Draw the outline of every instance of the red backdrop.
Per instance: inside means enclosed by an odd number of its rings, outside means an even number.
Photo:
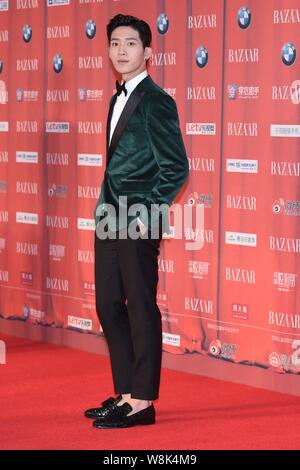
[[[244,7],[236,0],[162,0],[143,2],[135,0],[0,0],[0,81],[5,88],[0,109],[0,316],[57,327],[72,328],[90,334],[100,333],[94,302],[93,212],[105,166],[105,126],[108,102],[113,92],[114,76],[108,61],[105,25],[113,15],[120,12],[140,16],[150,23],[153,33],[153,54],[149,70],[153,78],[176,100],[190,165],[190,179],[177,201],[182,204],[190,202],[205,204],[205,228],[184,231],[184,240],[164,239],[159,262],[160,277],[158,300],[162,312],[165,350],[178,354],[196,352],[228,360],[273,368],[278,371],[299,372],[300,356],[299,258],[300,248],[300,198],[299,47],[300,4],[298,0],[248,0]],[[204,240],[202,250],[186,251],[185,241]]]

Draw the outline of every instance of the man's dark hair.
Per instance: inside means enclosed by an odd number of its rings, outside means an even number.
[[[145,21],[133,16],[128,15],[118,14],[111,19],[107,26],[107,35],[109,43],[111,38],[112,33],[117,27],[122,26],[129,26],[137,31],[141,40],[143,44],[144,49],[150,46],[152,38],[151,30],[149,26]]]

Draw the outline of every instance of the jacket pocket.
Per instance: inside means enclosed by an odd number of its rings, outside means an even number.
[[[125,179],[121,180],[121,190],[128,192],[139,192],[143,193],[147,192],[151,192],[154,185],[152,181],[151,180],[141,179]]]

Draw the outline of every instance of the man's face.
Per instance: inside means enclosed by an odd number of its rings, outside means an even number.
[[[109,48],[109,56],[116,71],[121,74],[123,79],[127,81],[133,78],[144,70],[146,69],[146,59],[150,58],[152,52],[151,48],[147,47],[144,50],[138,31],[128,26],[120,26],[113,30],[111,37]]]

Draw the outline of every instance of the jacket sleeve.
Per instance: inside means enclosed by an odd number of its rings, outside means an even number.
[[[159,168],[159,175],[158,182],[147,199],[148,212],[151,204],[159,205],[164,204],[170,205],[182,187],[188,175],[188,162],[180,128],[177,108],[175,102],[169,95],[161,93],[152,93],[147,108],[147,116],[146,120],[147,134],[151,149]],[[144,217],[141,217],[142,222]]]

